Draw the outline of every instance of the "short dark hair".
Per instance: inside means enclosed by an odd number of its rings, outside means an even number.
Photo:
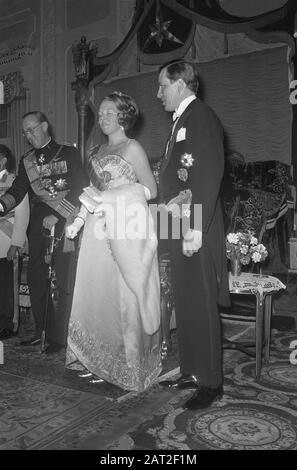
[[[184,61],[178,61],[170,62],[161,66],[159,69],[159,72],[164,69],[166,69],[166,73],[169,80],[173,82],[177,81],[178,79],[182,79],[190,90],[196,94],[198,90],[199,86],[199,78],[198,73],[195,64],[188,61],[182,60]]]
[[[103,99],[113,101],[119,112],[118,116],[118,120],[119,124],[123,127],[125,131],[129,131],[134,125],[136,121],[139,114],[138,108],[134,100],[128,95],[118,91],[114,91],[108,95]]]
[[[0,154],[7,159],[6,165],[5,166],[7,171],[10,173],[14,172],[16,165],[16,160],[13,154],[9,148],[5,145],[4,144],[0,144]]]

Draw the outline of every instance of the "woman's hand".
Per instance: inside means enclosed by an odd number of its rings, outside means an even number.
[[[74,219],[73,223],[67,226],[66,225],[65,233],[66,237],[70,239],[71,239],[75,238],[82,227],[83,227],[84,223],[84,219],[81,217],[79,216]]]

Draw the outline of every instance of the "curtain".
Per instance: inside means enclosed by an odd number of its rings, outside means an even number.
[[[16,158],[17,168],[21,157],[25,150],[25,140],[22,135],[22,117],[26,110],[26,90],[23,84],[24,79],[20,71],[12,72],[0,77],[0,81],[2,81],[4,88],[4,104],[8,104],[8,135],[10,139],[11,149]]]
[[[225,145],[227,154],[235,151],[241,154],[247,162],[252,161],[261,161],[276,160],[291,165],[291,157],[292,109],[289,99],[289,86],[287,52],[287,45],[274,48],[198,64],[198,70],[200,77],[200,97],[212,107],[222,122],[225,133]],[[95,87],[94,96],[94,102],[96,110],[103,98],[111,91],[118,90],[129,94],[136,100],[141,112],[141,120],[134,136],[139,139],[146,150],[150,159],[162,156],[171,124],[170,113],[165,113],[160,101],[156,97],[158,86],[158,71],[142,73],[129,77],[114,79],[109,82],[99,84]],[[96,131],[93,137],[93,143],[102,142],[104,138],[96,125]]]
[[[11,149],[16,158],[16,165],[18,169],[18,164],[22,156],[25,152],[27,148],[26,145],[26,140],[22,134],[22,117],[26,110],[26,97],[16,97],[11,101],[9,109],[9,119],[8,119],[10,130],[9,128],[9,133],[11,140]]]

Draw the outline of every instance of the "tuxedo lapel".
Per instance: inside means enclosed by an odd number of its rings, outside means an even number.
[[[185,121],[191,112],[192,108],[192,103],[190,103],[190,104],[179,118],[177,123],[172,133],[167,146],[166,145],[167,151],[164,157],[161,168],[161,172],[163,173],[168,165],[171,158],[172,154],[173,147],[175,143],[177,134],[183,125]],[[196,101],[195,99],[194,102]]]

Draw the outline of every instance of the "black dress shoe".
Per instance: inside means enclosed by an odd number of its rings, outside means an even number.
[[[166,387],[173,388],[183,389],[194,388],[199,388],[199,381],[196,375],[183,375],[178,378],[179,379],[172,380],[168,380],[160,381],[159,384]]]
[[[183,407],[187,409],[194,410],[206,408],[210,406],[213,402],[223,396],[223,389],[222,385],[215,387],[211,387],[201,386],[194,394],[184,405]]]
[[[31,339],[20,342],[20,345],[23,346],[32,346],[39,345],[41,341],[42,340],[38,337],[35,337],[31,338]]]
[[[46,347],[45,352],[47,354],[51,354],[59,352],[63,347],[64,346],[58,343],[51,343]]]
[[[0,340],[3,340],[11,338],[11,337],[15,336],[15,333],[11,330],[7,328],[4,328],[0,330]]]

